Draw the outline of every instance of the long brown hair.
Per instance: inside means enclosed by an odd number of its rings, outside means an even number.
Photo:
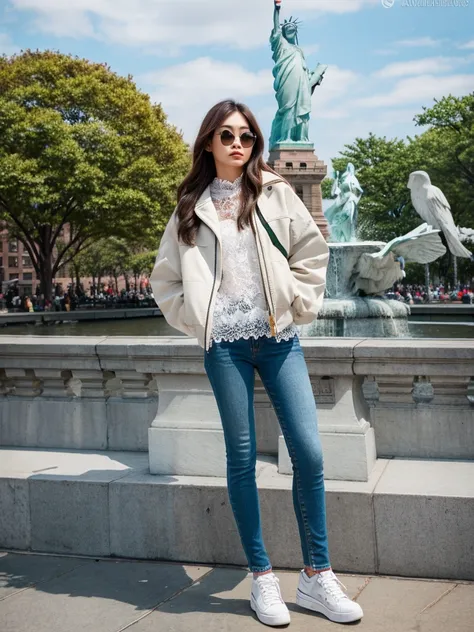
[[[205,116],[194,144],[192,168],[178,189],[178,203],[176,213],[178,220],[178,239],[190,246],[194,245],[194,240],[201,221],[194,211],[195,205],[206,188],[217,175],[213,154],[205,149],[216,130],[228,116],[238,111],[246,118],[250,129],[257,137],[249,160],[244,167],[242,182],[242,204],[237,221],[238,229],[242,230],[245,225],[251,224],[251,216],[262,189],[261,171],[267,171],[279,175],[263,161],[264,137],[254,115],[246,105],[230,100],[224,100],[213,106]]]

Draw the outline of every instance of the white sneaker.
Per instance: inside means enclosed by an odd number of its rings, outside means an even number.
[[[275,626],[285,625],[290,623],[290,614],[286,605],[281,595],[278,578],[272,573],[267,573],[253,578],[250,601],[251,608],[254,610],[259,620],[266,625]]]
[[[345,586],[341,583],[332,570],[325,571],[316,574],[309,578],[303,569],[300,574],[299,582],[297,591],[296,602],[301,607],[322,613],[329,619],[334,622],[345,623],[356,621],[363,617],[363,612],[361,606],[350,599],[343,591],[341,587],[347,590]]]

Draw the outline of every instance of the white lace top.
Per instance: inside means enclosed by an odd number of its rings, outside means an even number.
[[[223,269],[222,280],[216,298],[211,335],[211,342],[232,341],[242,338],[271,337],[268,308],[264,292],[254,233],[249,225],[241,231],[237,229],[237,217],[239,209],[242,175],[232,183],[228,181],[215,178],[211,184],[211,197],[216,208],[220,223],[223,257]],[[276,335],[277,341],[288,340],[298,333],[297,327],[292,323]]]

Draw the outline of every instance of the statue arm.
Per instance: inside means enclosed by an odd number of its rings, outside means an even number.
[[[274,24],[273,28],[272,35],[276,35],[279,32],[280,28],[280,21],[279,16],[281,7],[279,5],[275,5],[274,12],[273,20]]]

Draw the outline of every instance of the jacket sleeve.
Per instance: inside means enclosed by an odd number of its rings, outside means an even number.
[[[194,337],[196,333],[184,322],[184,297],[180,255],[177,234],[177,218],[174,211],[163,234],[158,252],[150,278],[151,285],[155,300],[166,320],[171,326],[188,335]]]
[[[296,297],[292,306],[295,325],[310,324],[317,316],[322,306],[326,284],[326,276],[329,257],[329,248],[316,223],[306,207],[291,187],[286,187],[286,196],[288,208],[292,219],[290,226],[290,249],[288,262],[294,278],[296,287]]]

